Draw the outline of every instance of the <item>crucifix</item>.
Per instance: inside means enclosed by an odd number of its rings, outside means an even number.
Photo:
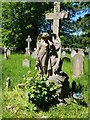
[[[28,48],[30,51],[30,42],[33,40],[29,37],[31,36],[29,34],[28,37],[26,40],[28,43]]]
[[[26,54],[30,55],[30,42],[33,40],[29,37],[31,36],[29,34],[28,37],[26,40],[28,43],[28,47],[26,49]]]
[[[61,11],[60,13],[60,2],[54,2],[54,13],[50,13],[46,14],[46,19],[53,20],[53,33],[55,33],[58,37],[59,35],[59,20],[61,19],[69,17],[68,16],[68,12],[66,11]]]

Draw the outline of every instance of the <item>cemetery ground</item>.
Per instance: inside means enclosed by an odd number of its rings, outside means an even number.
[[[47,111],[43,111],[38,108],[33,104],[28,102],[28,98],[26,92],[24,88],[19,88],[18,89],[17,84],[23,83],[25,82],[24,77],[27,72],[30,71],[34,72],[35,70],[35,59],[28,57],[31,61],[31,65],[28,69],[28,67],[23,67],[22,65],[22,61],[25,57],[26,58],[23,54],[11,54],[11,55],[8,60],[5,60],[2,55],[2,117],[5,118],[46,118],[44,117],[49,118],[87,118],[88,116],[88,56],[85,56],[84,61],[84,75],[83,75],[79,78],[72,78],[72,59],[68,53],[67,55],[71,60],[71,62],[65,61],[64,61],[62,70],[67,73],[69,77],[70,87],[74,79],[75,80],[78,87],[79,83],[81,84],[82,90],[83,99],[80,104],[70,96],[67,100],[67,104],[53,106]],[[6,78],[9,76],[11,80],[11,86],[9,90],[6,90],[5,88]]]

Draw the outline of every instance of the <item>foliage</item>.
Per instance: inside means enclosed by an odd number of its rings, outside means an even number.
[[[29,69],[32,69],[30,70],[34,71],[35,67],[35,60],[30,57],[29,56],[28,58],[31,62],[31,68],[30,67],[26,67],[22,66],[22,61],[28,57],[25,56],[26,55],[14,53],[13,55],[11,52],[11,54],[8,59],[9,60],[4,59],[4,55],[2,55],[2,89],[6,88],[5,87],[5,83],[8,76],[10,77],[11,81],[11,88],[15,87],[17,84],[24,82],[23,78]]]
[[[44,13],[49,10],[51,9],[52,5],[49,3],[43,2],[45,3],[41,2],[36,2],[38,3],[32,2],[3,2],[2,5],[2,41],[6,46],[11,47],[16,47],[18,51],[19,50],[24,50],[27,44],[26,39],[29,34],[30,34],[31,37],[33,41],[31,44],[32,48],[34,48],[35,47],[36,39],[38,35],[38,30],[39,26],[43,23]]]
[[[28,77],[27,75],[26,77],[27,83],[26,81],[26,86],[30,100],[33,103],[40,107],[41,109],[46,110],[51,106],[57,102],[58,94],[58,88],[55,84],[54,82],[51,82],[47,85],[45,81],[47,80],[46,76],[41,76],[43,75],[38,72],[34,73],[29,73]]]
[[[51,2],[28,2],[3,2],[2,5],[2,43],[9,47],[16,47],[18,51],[19,50],[24,50],[27,44],[26,39],[29,34],[30,34],[33,42],[31,42],[31,45],[32,49],[34,48],[36,44],[36,40],[38,35],[40,31],[46,31],[51,30],[50,24],[52,24],[52,21],[46,20],[45,19],[45,14],[53,11],[53,3]],[[89,36],[90,32],[89,25],[90,20],[89,17],[89,2],[61,2],[61,10],[67,10],[69,14],[68,18],[60,20],[60,34],[62,42],[62,46],[67,47],[65,46],[72,47],[81,47],[86,48],[84,47],[89,47]],[[78,14],[79,18],[78,16],[77,20],[74,20],[75,16],[76,18]],[[82,17],[81,17],[84,12],[86,14]],[[81,31],[81,35],[80,33]]]
[[[48,111],[43,111],[39,109],[38,108],[36,105],[30,102],[29,104],[28,100],[27,91],[24,90],[26,89],[20,89],[16,87],[18,83],[22,83],[26,81],[24,80],[23,79],[23,75],[25,75],[28,70],[29,69],[21,66],[22,60],[25,56],[22,54],[11,54],[10,58],[8,60],[4,60],[2,56],[2,60],[3,71],[2,69],[3,74],[2,78],[2,82],[5,86],[5,79],[8,75],[9,74],[12,80],[12,85],[13,83],[12,90],[7,91],[3,86],[2,93],[2,117],[3,119],[8,118],[12,118],[10,119],[17,118],[42,118],[42,116],[46,116],[48,118],[75,118],[73,119],[78,118],[82,119],[84,118],[88,118],[89,112],[88,110],[89,106],[87,106],[83,103],[85,102],[88,104],[89,101],[88,100],[89,87],[88,84],[88,56],[85,56],[84,61],[84,74],[80,78],[74,79],[72,78],[72,60],[69,54],[66,55],[71,59],[71,62],[65,61],[64,60],[63,67],[63,71],[68,74],[69,77],[70,87],[73,81],[74,80],[75,80],[78,87],[79,82],[80,83],[83,89],[82,90],[82,94],[84,98],[81,104],[79,106],[77,103],[72,97],[69,97],[67,100],[67,104],[51,106]],[[32,73],[35,73],[35,69],[34,71],[35,65],[35,61],[34,59],[30,57],[31,63],[31,67],[29,68]],[[29,73],[27,76],[30,75]],[[11,68],[11,72],[10,70]]]
[[[69,46],[67,47],[79,48],[83,47],[81,48],[89,47],[89,41],[90,29],[89,25],[90,27],[89,23],[90,21],[89,12],[90,10],[89,5],[90,7],[89,2],[76,2],[72,3],[66,3],[65,5],[63,2],[61,7],[65,9],[66,7],[69,12],[69,15],[67,19],[65,19],[61,20],[61,28],[60,32],[61,30],[60,38],[61,36],[62,46],[64,47]]]

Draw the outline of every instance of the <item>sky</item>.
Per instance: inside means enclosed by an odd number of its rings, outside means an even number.
[[[76,20],[79,19],[79,17],[83,18],[85,16],[83,15],[90,14],[90,8],[88,8],[85,10],[86,9],[78,11],[74,14],[76,15],[70,18],[70,19],[74,21],[78,21]],[[83,33],[81,29],[79,29],[79,30],[73,33],[73,35],[81,35]],[[46,30],[43,28],[43,25],[41,29],[42,32],[45,31],[50,30],[50,25],[48,25],[47,27],[46,25]],[[53,29],[53,25],[51,23],[51,29]],[[72,12],[69,13],[72,14]],[[71,16],[71,15],[70,14],[70,16]]]
[[[83,15],[90,14],[90,8],[85,9],[87,10],[81,10],[77,12],[76,12],[75,16],[72,17],[71,20],[76,21],[77,21],[78,18],[79,20],[79,17],[83,18],[85,16]],[[79,30],[73,33],[73,35],[81,35],[83,33],[81,29],[79,29]]]
[[[90,15],[90,8],[89,8],[85,10],[83,10],[76,12],[75,16],[70,19],[76,21],[79,17],[83,18],[84,16],[85,15],[89,13]]]

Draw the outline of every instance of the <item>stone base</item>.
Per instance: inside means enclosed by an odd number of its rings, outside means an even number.
[[[69,94],[69,83],[68,78],[69,78],[66,73],[62,72],[58,73],[54,75],[50,76],[46,82],[46,84],[49,84],[50,81],[52,81],[59,87],[58,92],[58,94],[59,98],[57,99],[60,99],[67,98]]]

